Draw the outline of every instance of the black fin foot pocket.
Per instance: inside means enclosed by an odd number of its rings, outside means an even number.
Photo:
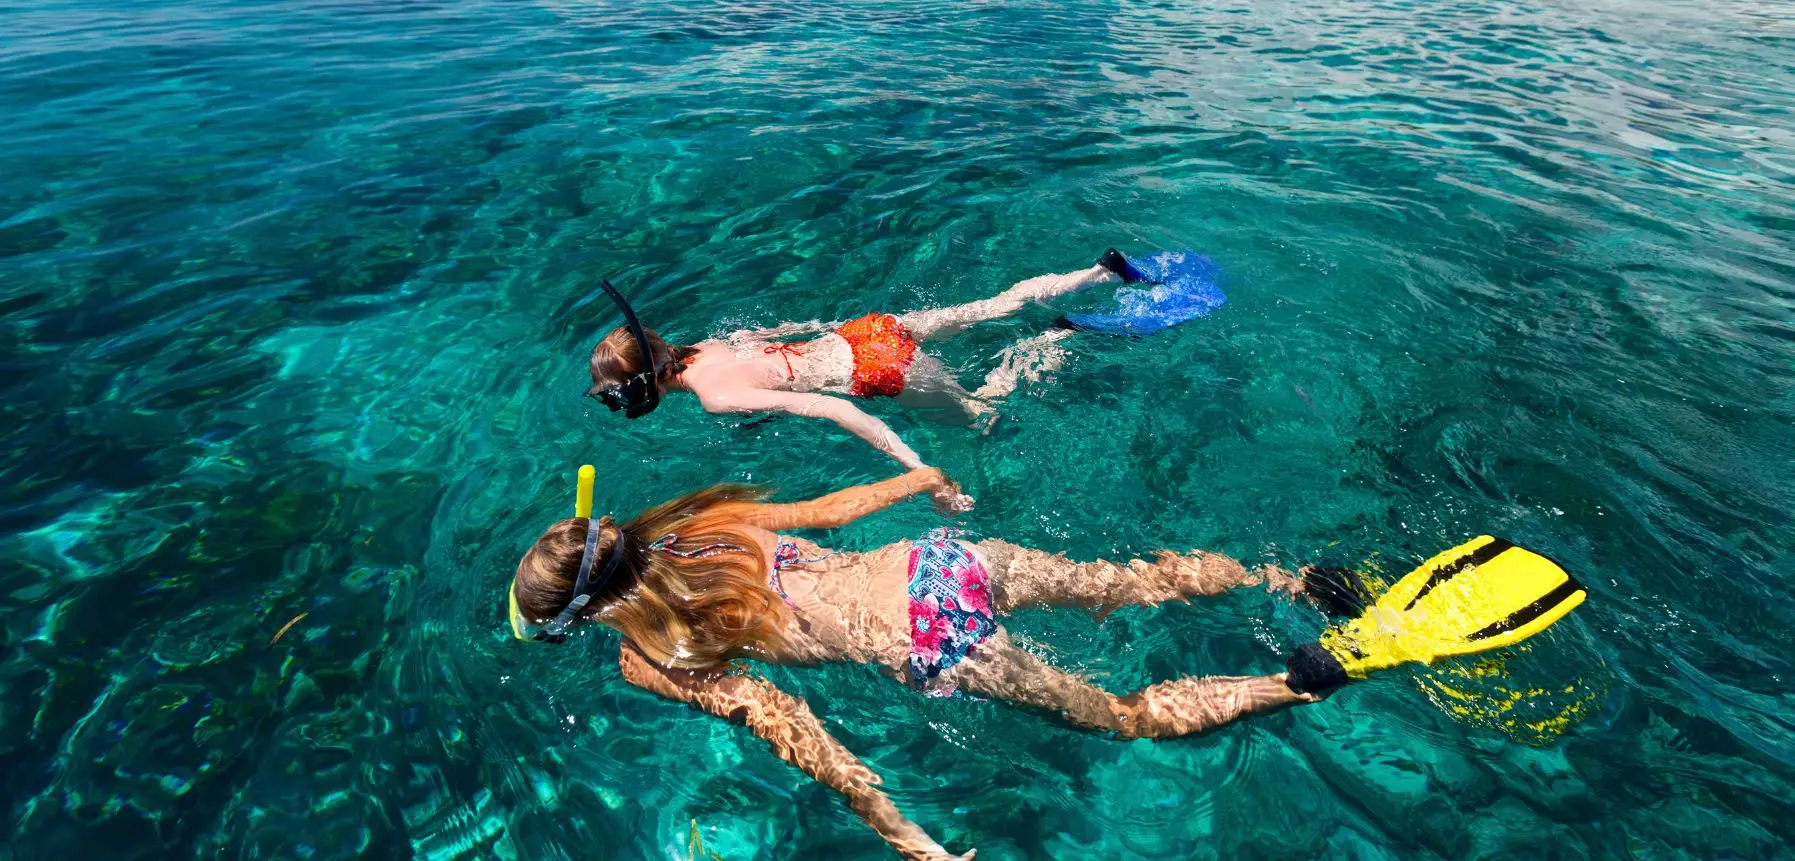
[[[1303,569],[1301,573],[1304,585],[1304,591],[1318,606],[1331,615],[1350,618],[1359,616],[1372,601],[1371,593],[1358,572],[1342,567],[1316,566]]]
[[[1286,662],[1287,673],[1286,684],[1293,692],[1324,697],[1346,684],[1349,678],[1342,664],[1318,643],[1310,643],[1299,648]]]
[[[1146,280],[1145,276],[1133,267],[1118,250],[1110,248],[1098,259],[1098,265],[1122,278],[1125,283],[1136,283]]]

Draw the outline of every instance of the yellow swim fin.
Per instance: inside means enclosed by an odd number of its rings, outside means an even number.
[[[1324,632],[1318,643],[1306,646],[1290,659],[1291,687],[1300,692],[1322,692],[1374,671],[1410,662],[1429,663],[1442,658],[1485,651],[1515,644],[1549,627],[1585,600],[1588,591],[1553,561],[1501,539],[1482,536],[1429,559],[1372,602],[1358,618]]]

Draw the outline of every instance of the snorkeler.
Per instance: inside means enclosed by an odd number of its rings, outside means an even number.
[[[625,313],[626,324],[608,333],[591,352],[589,396],[600,398],[609,408],[635,419],[653,410],[666,390],[696,394],[705,410],[714,413],[774,412],[829,419],[909,469],[923,467],[923,460],[883,422],[837,394],[861,398],[894,397],[907,406],[951,410],[970,422],[987,424],[997,416],[992,402],[1062,366],[1066,353],[1058,343],[1072,328],[1054,329],[1022,340],[1000,352],[999,362],[976,391],[966,391],[941,362],[918,348],[922,342],[949,336],[975,324],[1014,315],[1031,301],[1047,301],[1103,282],[1143,280],[1127,258],[1112,249],[1088,270],[1029,278],[991,298],[960,305],[901,314],[872,313],[842,324],[790,323],[766,329],[740,331],[691,346],[668,345],[655,331],[644,329],[629,304],[607,280],[601,285]],[[967,511],[973,501],[949,483],[932,492],[937,504],[945,510]],[[817,332],[822,335],[804,343],[769,340]]]
[[[582,467],[574,516],[551,526],[522,558],[508,593],[508,616],[514,637],[560,644],[577,621],[596,621],[621,632],[621,675],[633,684],[748,727],[786,761],[844,795],[850,807],[905,859],[969,858],[948,853],[879,789],[880,778],[835,739],[802,701],[730,663],[740,657],[781,664],[853,662],[878,666],[917,689],[938,694],[958,690],[1058,713],[1076,725],[1125,737],[1167,738],[1210,730],[1251,714],[1317,701],[1355,677],[1398,664],[1507,646],[1544,629],[1584,600],[1583,587],[1545,558],[1487,535],[1434,557],[1376,598],[1338,569],[1309,584],[1319,603],[1359,616],[1293,653],[1283,674],[1175,679],[1120,697],[1053,666],[1011,641],[999,619],[1024,606],[1065,606],[1098,613],[1257,586],[1296,594],[1307,581],[1272,567],[1252,569],[1219,554],[1162,552],[1155,561],[1081,562],[997,540],[967,541],[942,533],[865,552],[836,552],[780,531],[839,527],[911,496],[952,487],[937,470],[927,468],[796,504],[769,504],[750,486],[716,486],[651,508],[625,524],[592,516],[592,466]]]

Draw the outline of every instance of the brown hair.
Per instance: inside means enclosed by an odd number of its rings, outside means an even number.
[[[624,557],[612,578],[600,586],[584,616],[618,630],[648,656],[666,666],[697,669],[713,666],[752,652],[780,653],[789,616],[783,601],[768,586],[765,562],[759,545],[733,516],[742,504],[763,498],[765,492],[742,485],[719,485],[678,498],[643,512],[621,528],[608,516],[595,521],[600,531],[593,577],[604,570],[622,535],[628,535]],[[551,526],[521,559],[512,588],[521,616],[537,625],[553,618],[570,602],[584,550],[588,521],[570,517]],[[691,557],[650,549],[650,544],[670,534],[679,536],[674,549],[690,551],[713,544],[731,547]]]
[[[619,326],[604,337],[593,349],[590,359],[589,368],[592,384],[588,394],[594,394],[607,387],[619,384],[649,367],[641,355],[640,347],[627,326]],[[668,345],[653,329],[644,329],[645,333],[656,358],[662,362],[664,374],[677,375],[685,370],[687,361],[697,354],[697,349],[689,346]]]

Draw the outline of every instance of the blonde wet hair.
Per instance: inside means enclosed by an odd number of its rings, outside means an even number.
[[[715,666],[737,657],[782,652],[789,610],[768,584],[764,553],[738,520],[742,508],[764,498],[764,491],[741,485],[719,485],[680,497],[648,510],[620,527],[608,516],[591,521],[600,530],[593,570],[603,571],[627,533],[617,571],[598,590],[583,617],[619,631],[649,657],[665,666],[697,669]],[[549,528],[520,560],[509,598],[526,621],[543,625],[569,604],[585,547],[588,520],[578,517],[561,520]],[[650,545],[670,535],[678,537],[673,550],[711,547],[707,552],[689,555],[652,549]]]

